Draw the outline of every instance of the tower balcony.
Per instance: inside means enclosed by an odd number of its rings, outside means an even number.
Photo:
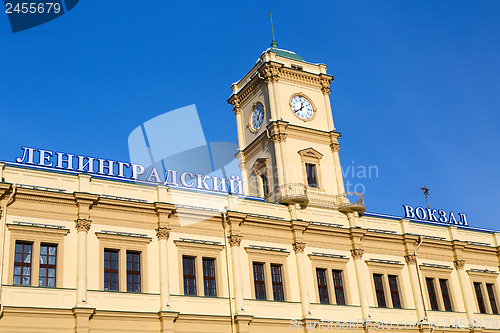
[[[266,201],[275,202],[285,204],[292,204],[299,203],[302,207],[306,207],[309,201],[307,193],[307,188],[304,184],[298,183],[290,183],[288,184],[282,185],[277,188],[272,192],[265,198]]]
[[[298,183],[293,183],[280,186],[271,193],[264,199],[267,201],[285,204],[292,204],[299,203],[304,208],[308,206],[332,209],[336,209],[344,213],[357,212],[362,215],[365,211],[364,199],[362,194],[354,192],[343,193],[336,195],[329,194],[313,190],[308,190],[304,184]]]

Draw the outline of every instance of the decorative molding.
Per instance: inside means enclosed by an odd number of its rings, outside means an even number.
[[[413,265],[417,264],[417,259],[415,255],[411,254],[409,255],[405,255],[404,257],[407,264],[415,264]]]
[[[43,227],[40,225],[31,225],[13,224],[9,223],[5,225],[11,233],[27,233],[41,235],[41,234],[46,235],[52,235],[63,236],[67,235],[70,231],[70,229],[62,228],[51,228]]]
[[[318,160],[322,158],[323,156],[322,154],[313,148],[311,147],[308,148],[298,151],[298,153],[301,157],[306,157],[316,159]]]
[[[156,235],[160,241],[160,239],[164,239],[168,240],[170,233],[170,229],[166,227],[157,227],[159,228],[155,229],[156,233]]]
[[[457,270],[463,270],[465,266],[465,260],[463,259],[459,259],[454,261],[454,265]]]
[[[331,148],[332,152],[339,152],[340,148],[340,144],[337,142],[333,142],[329,144],[330,148]]]
[[[286,140],[287,134],[283,133],[279,133],[271,135],[271,138],[274,143],[286,142]]]
[[[266,63],[260,70],[259,74],[263,77],[264,80],[267,84],[277,82],[280,80],[281,69],[281,65],[276,64],[272,63]]]
[[[89,231],[91,224],[92,221],[87,219],[76,219],[75,222],[75,226],[78,232],[84,231],[87,232]]]
[[[322,87],[321,81],[318,75],[310,73],[305,72],[301,72],[291,69],[286,68],[282,68],[280,72],[280,78],[284,81],[289,82],[316,89],[320,90]]]
[[[291,245],[293,245],[293,249],[295,253],[303,253],[306,245],[306,243],[302,242],[295,242]]]
[[[127,206],[114,204],[102,203],[98,203],[92,208],[97,209],[104,209],[118,211],[126,212],[130,212],[144,214],[154,214],[153,206],[151,204],[147,203],[142,203],[143,206],[150,206],[150,208],[143,208]],[[110,199],[106,199],[104,200],[108,200]],[[103,199],[99,200],[100,201]]]
[[[228,240],[231,247],[236,246],[240,246],[242,238],[244,238],[240,235],[230,235],[229,237],[228,235]]]
[[[362,259],[363,253],[364,255],[364,250],[360,248],[355,248],[350,250],[352,258],[355,259]]]
[[[104,232],[96,232],[96,237],[100,240],[110,241],[115,242],[118,244],[140,244],[144,245],[150,243],[152,239],[151,237],[139,237],[131,235],[121,234],[115,234]]]
[[[333,80],[333,77],[325,77],[324,75],[320,75],[321,79],[320,82],[321,86],[321,90],[324,96],[325,95],[330,95],[331,92],[330,85]]]

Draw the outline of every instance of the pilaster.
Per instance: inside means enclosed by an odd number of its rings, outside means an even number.
[[[175,210],[175,206],[167,203],[155,202],[154,204],[158,227],[155,229],[158,240],[159,258],[159,266],[160,302],[160,313],[169,309],[170,307],[170,294],[169,275],[168,264],[169,260],[168,255],[168,241],[170,233],[170,218]]]
[[[164,311],[159,311],[158,314],[161,325],[161,333],[174,333],[175,329],[174,324],[178,317],[179,313],[180,312]]]
[[[89,333],[90,331],[90,321],[92,317],[95,312],[95,308],[81,307],[74,307],[72,310],[75,321],[74,332],[77,333]]]

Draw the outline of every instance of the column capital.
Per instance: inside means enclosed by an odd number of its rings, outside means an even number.
[[[416,256],[412,254],[407,254],[409,255],[405,255],[404,257],[407,264],[415,264],[417,263]]]
[[[339,152],[340,148],[340,144],[337,142],[333,142],[329,144],[330,148],[331,148],[332,152]]]
[[[88,232],[90,228],[91,224],[92,221],[88,219],[76,219],[75,222],[75,226],[78,232],[85,231],[83,232]]]
[[[454,261],[454,265],[457,270],[463,270],[465,265],[465,260],[463,259],[458,259]]]
[[[240,235],[229,235],[228,238],[229,243],[231,247],[236,246],[240,246],[242,238],[244,238]]]
[[[157,236],[159,240],[162,239],[166,239],[168,240],[170,232],[170,229],[166,227],[157,227],[159,228],[155,229],[156,233],[156,237]]]
[[[278,82],[280,77],[280,65],[276,64],[268,63],[263,66],[263,67],[260,71],[260,75],[264,80],[267,84]]]
[[[364,250],[360,248],[354,248],[350,250],[351,254],[354,260],[355,259],[362,259],[363,253],[364,255]]]
[[[295,242],[291,245],[293,245],[293,249],[295,253],[303,253],[306,245],[306,243],[302,242]]]
[[[331,93],[330,84],[332,83],[333,79],[333,77],[328,75],[320,74],[320,83],[322,87],[321,90],[323,94],[324,95],[328,95]]]
[[[279,134],[275,134],[271,135],[271,140],[275,143],[286,142],[287,134],[283,133],[277,133]]]

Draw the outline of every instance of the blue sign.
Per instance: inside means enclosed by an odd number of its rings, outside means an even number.
[[[405,218],[428,222],[432,222],[439,223],[457,225],[468,226],[466,214],[463,213],[459,213],[456,215],[452,212],[447,213],[446,211],[429,208],[417,207],[415,208],[409,205],[403,205],[405,212]]]

